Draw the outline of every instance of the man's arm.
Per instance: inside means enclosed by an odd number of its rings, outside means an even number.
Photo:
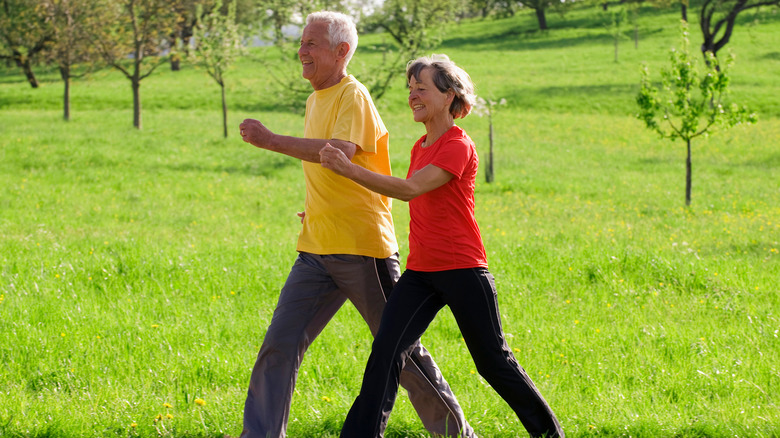
[[[281,135],[273,133],[259,121],[252,119],[245,119],[239,126],[242,140],[257,147],[284,154],[302,160],[316,163],[320,163],[320,151],[327,143],[340,150],[351,160],[357,150],[357,145],[348,141],[333,139],[311,139]]]

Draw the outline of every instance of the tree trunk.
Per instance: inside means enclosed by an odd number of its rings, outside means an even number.
[[[535,10],[540,30],[546,30],[548,29],[546,21],[545,11],[544,8],[540,7]]]
[[[638,25],[635,24],[634,29],[634,37],[635,49],[638,49],[638,38],[639,40],[638,31]]]
[[[494,181],[493,150],[493,135],[494,133],[492,121],[492,115],[489,115],[489,150],[487,167],[486,172],[486,182],[490,183]]]
[[[177,37],[175,33],[170,36],[169,42],[170,46],[170,63],[171,71],[180,71],[181,67],[181,58],[178,53],[177,42]]]
[[[619,34],[616,34],[614,40],[614,62],[617,63],[619,62],[619,55],[618,57],[619,49]]]
[[[222,105],[223,125],[223,134],[226,139],[228,137],[227,114],[228,109],[227,107],[226,100],[224,83],[220,82],[219,84],[221,88]]]
[[[141,108],[140,91],[140,80],[136,75],[131,79],[131,83],[133,92],[133,126],[141,131],[142,128]]]
[[[18,52],[14,50],[14,60],[17,66],[19,66],[23,71],[26,77],[32,88],[38,88],[39,84],[31,67],[31,62],[29,57],[25,56]]]
[[[687,147],[686,170],[686,183],[685,202],[686,206],[690,206],[691,202],[692,178],[691,150],[691,140],[687,138]]]
[[[70,68],[60,66],[60,73],[64,84],[63,105],[63,116],[65,121],[70,121]]]
[[[688,7],[685,1],[686,0],[682,0],[684,1],[681,1],[681,14],[682,20],[686,21],[687,22],[688,21],[687,10]]]

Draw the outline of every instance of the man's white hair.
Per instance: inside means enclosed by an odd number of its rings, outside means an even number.
[[[333,50],[339,43],[346,42],[349,46],[349,51],[346,56],[345,61],[345,66],[349,63],[358,45],[358,36],[355,24],[350,17],[342,13],[330,11],[319,11],[308,15],[306,21],[306,25],[316,22],[320,22],[328,24],[328,31],[331,48]]]

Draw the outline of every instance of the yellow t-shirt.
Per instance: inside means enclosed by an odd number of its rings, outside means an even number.
[[[306,188],[305,217],[296,250],[317,254],[349,254],[383,258],[390,256],[398,251],[391,212],[391,200],[367,189],[348,179],[340,176],[316,163],[303,161]],[[375,172],[389,175],[391,171],[389,159],[388,140],[389,135],[376,109],[366,88],[350,74],[334,87],[313,92],[307,99],[304,137],[309,138],[345,140],[359,145],[352,162]]]

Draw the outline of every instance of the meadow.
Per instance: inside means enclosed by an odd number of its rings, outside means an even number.
[[[758,112],[759,122],[694,140],[692,206],[684,207],[685,145],[658,138],[635,118],[640,63],[646,62],[657,75],[677,41],[677,12],[646,8],[640,14],[638,47],[626,36],[615,63],[613,42],[597,9],[575,9],[564,16],[550,15],[551,30],[539,33],[530,11],[502,20],[472,20],[453,26],[436,52],[446,53],[470,73],[483,97],[508,102],[494,112],[496,180],[488,185],[482,168],[477,185],[477,215],[497,283],[504,330],[518,360],[532,376],[570,437],[780,437],[780,98],[780,14],[776,8],[746,13],[727,48],[736,54],[730,97]],[[240,434],[246,385],[280,288],[293,262],[304,188],[298,161],[254,148],[238,138],[238,122],[256,117],[279,134],[302,135],[302,117],[273,91],[264,61],[272,49],[257,48],[227,75],[230,137],[222,138],[219,89],[204,72],[188,65],[177,73],[163,67],[142,82],[144,130],[133,129],[130,83],[120,74],[104,69],[72,84],[72,121],[62,120],[62,86],[55,68],[37,68],[42,88],[31,90],[18,69],[0,68],[0,437],[218,437]],[[370,334],[354,308],[347,303],[312,346],[301,366],[287,434],[294,438],[335,437],[356,394],[370,347]],[[526,435],[516,417],[476,371],[451,315],[445,308],[423,338],[480,437],[506,438]],[[377,105],[390,131],[394,174],[405,175],[410,145],[424,132],[410,117],[402,77]],[[391,416],[387,438],[428,436],[403,392]],[[375,47],[388,42],[384,35],[364,35],[351,69],[355,76],[382,57]],[[488,119],[472,115],[458,123],[475,139],[484,165],[488,143]],[[400,200],[392,205],[403,259],[408,232],[408,207]],[[700,36],[692,23],[692,42]]]

